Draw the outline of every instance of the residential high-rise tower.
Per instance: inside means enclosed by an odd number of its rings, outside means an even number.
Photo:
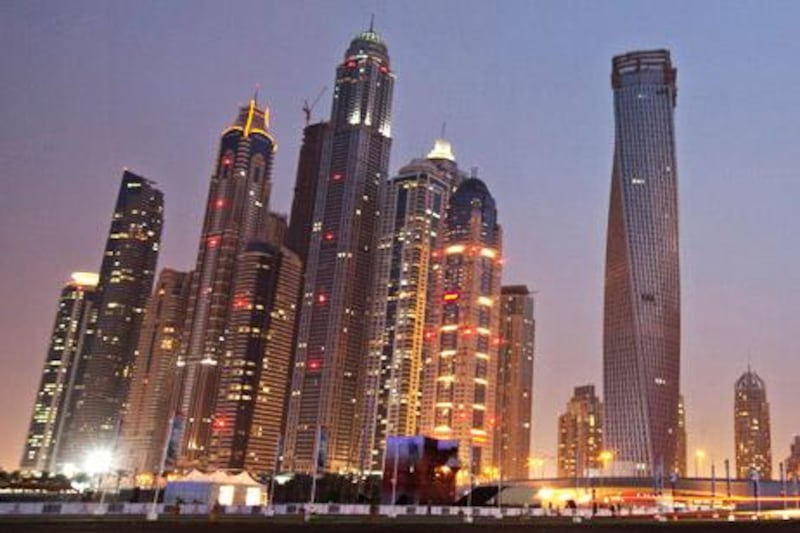
[[[215,467],[223,469],[242,469],[255,473],[271,473],[275,465],[284,424],[285,406],[290,378],[297,300],[301,284],[302,262],[294,252],[276,243],[252,241],[237,259],[234,290],[221,364],[219,388],[215,409],[210,458]]]
[[[771,479],[772,458],[769,404],[767,400],[766,384],[757,374],[749,368],[736,382],[735,387],[734,425],[736,465],[736,476],[740,479],[750,479],[756,472],[761,479]]]
[[[153,292],[147,304],[133,366],[128,404],[121,429],[120,466],[137,473],[158,473],[163,459],[166,441],[169,437],[170,420],[175,410],[177,399],[177,361],[184,325],[192,274],[164,268],[160,273]]]
[[[401,169],[384,187],[381,212],[381,226],[376,254],[372,294],[373,299],[369,325],[366,369],[362,375],[364,395],[358,424],[364,428],[359,440],[361,447],[360,470],[381,471],[387,436],[409,436],[417,434],[421,403],[421,385],[426,329],[436,304],[434,284],[445,227],[446,210],[450,196],[463,177],[457,166],[449,142],[439,138],[426,159],[415,159]]]
[[[387,177],[391,139],[391,108],[394,79],[385,41],[371,28],[352,39],[341,64],[337,67],[329,134],[325,136],[309,246],[288,416],[284,467],[289,470],[310,472],[320,463],[325,471],[357,470],[358,430],[354,425],[360,399],[359,374],[364,366],[369,303],[379,209],[379,189]]]
[[[590,477],[589,470],[596,470],[601,468],[601,453],[603,449],[603,432],[602,403],[596,394],[593,384],[574,388],[574,394],[567,404],[565,412],[558,418],[558,447],[557,462],[558,476],[565,478],[577,478]]]
[[[680,303],[677,176],[675,145],[674,110],[676,103],[676,71],[667,50],[634,51],[613,58],[611,82],[614,93],[615,138],[606,256],[604,319],[604,388],[605,402],[604,435],[606,447],[614,453],[615,462],[624,464],[620,472],[634,468],[654,474],[666,474],[674,463],[677,441],[680,370]]]
[[[179,411],[183,428],[180,463],[186,466],[207,464],[219,382],[219,367],[222,356],[238,258],[252,240],[262,240],[267,233],[268,207],[271,188],[271,174],[276,143],[269,129],[269,109],[260,109],[254,97],[248,105],[241,108],[235,123],[223,132],[211,180],[190,298],[179,364],[182,369],[182,388]]]
[[[447,214],[442,269],[442,289],[439,303],[439,326],[435,333],[432,361],[426,368],[436,377],[425,381],[433,384],[430,405],[433,412],[424,415],[423,433],[437,438],[459,440],[459,460],[463,466],[459,472],[462,481],[466,481],[469,475],[492,478],[496,471],[493,462],[497,422],[496,394],[500,332],[502,231],[498,223],[495,202],[484,182],[473,176],[464,181],[450,198]]]
[[[500,310],[500,337],[499,362],[497,384],[497,436],[499,440],[495,447],[496,454],[495,463],[499,466],[501,475],[507,479],[523,479],[528,477],[528,462],[530,450],[532,423],[532,405],[535,328],[533,296],[526,285],[510,285],[501,287]]]
[[[57,447],[61,444],[62,433],[79,360],[85,343],[88,339],[87,331],[91,322],[91,315],[95,307],[97,273],[76,272],[62,289],[48,350],[20,465],[22,469],[40,472],[54,472],[56,468]]]
[[[790,453],[785,462],[785,470],[787,478],[794,480],[800,480],[800,435],[795,435],[790,447]]]
[[[147,299],[152,289],[159,249],[163,222],[163,194],[152,181],[126,170],[123,175],[113,215],[97,284],[97,314],[94,332],[79,363],[69,406],[66,435],[57,460],[62,464],[69,463],[82,466],[88,455],[98,452],[112,453],[117,446],[122,413],[125,409],[129,389],[131,372]]]

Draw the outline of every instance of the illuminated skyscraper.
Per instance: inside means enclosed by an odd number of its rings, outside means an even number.
[[[362,447],[360,461],[361,469],[381,470],[387,436],[409,436],[417,434],[421,403],[421,384],[426,328],[435,303],[434,278],[438,270],[438,254],[442,247],[447,204],[451,194],[463,177],[458,169],[449,142],[439,139],[426,159],[415,159],[401,169],[384,187],[381,212],[381,226],[376,255],[376,267],[372,292],[373,297],[368,337],[369,341],[365,371],[362,375],[364,396],[358,424],[364,429],[359,442]]]
[[[463,466],[459,474],[465,481],[470,471],[475,475],[491,475],[496,429],[496,392],[500,335],[500,314],[502,233],[497,221],[497,213],[494,200],[483,182],[474,177],[464,181],[450,199],[447,213],[442,272],[442,290],[438,306],[441,310],[433,361],[425,368],[436,377],[426,381],[434,384],[431,407],[434,413],[424,415],[423,433],[437,438],[459,440],[459,457]]]
[[[164,268],[160,274],[153,293],[148,301],[139,339],[131,379],[129,399],[122,425],[119,458],[119,464],[133,472],[152,473],[159,471],[168,435],[168,427],[177,402],[177,360],[181,342],[192,274]]]
[[[600,455],[603,448],[603,436],[602,403],[596,394],[593,385],[575,387],[573,396],[567,404],[566,411],[558,418],[558,476],[566,478],[589,477],[589,470],[596,470],[602,467]]]
[[[754,372],[749,368],[735,383],[735,400],[734,422],[736,465],[736,476],[740,479],[750,479],[753,473],[758,473],[760,479],[771,479],[772,458],[771,451],[771,439],[769,407],[765,382]]]
[[[25,470],[56,472],[55,457],[58,451],[66,417],[66,409],[69,404],[79,359],[88,336],[92,312],[95,308],[97,274],[77,272],[72,274],[72,279],[62,289],[48,350],[20,465]]]
[[[371,27],[352,39],[341,64],[337,68],[329,135],[325,135],[308,255],[288,417],[284,468],[296,471],[314,471],[313,457],[323,455],[324,468],[327,472],[357,469],[359,432],[354,423],[358,412],[359,376],[365,363],[369,292],[374,261],[381,182],[386,180],[391,142],[391,107],[394,75],[391,71],[387,45]]]
[[[676,102],[676,71],[666,50],[632,52],[614,57],[611,81],[614,92],[615,142],[608,225],[605,284],[604,343],[605,445],[625,469],[634,468],[655,474],[667,473],[674,463],[677,437],[680,371],[680,305],[677,174],[675,148],[674,109]]]
[[[237,260],[234,290],[221,364],[219,392],[216,404],[211,445],[211,464],[220,469],[243,469],[255,473],[273,472],[284,421],[285,405],[290,379],[297,299],[301,284],[302,263],[296,254],[287,248],[268,242],[251,242]]]
[[[205,216],[192,285],[186,324],[179,362],[183,372],[179,415],[183,426],[181,464],[186,466],[203,465],[207,462],[216,400],[219,386],[219,367],[223,352],[231,296],[233,292],[237,259],[251,241],[262,240],[267,233],[268,206],[271,188],[271,174],[276,143],[269,129],[269,110],[259,108],[254,97],[248,105],[241,108],[235,123],[223,132],[214,171],[211,178]]]
[[[500,314],[500,340],[497,397],[497,433],[499,440],[495,447],[496,454],[495,463],[500,466],[502,476],[506,479],[520,479],[527,478],[532,426],[532,397],[533,387],[535,324],[534,319],[534,299],[526,285],[510,285],[501,287]]]
[[[59,452],[58,462],[82,465],[87,455],[97,450],[111,451],[117,446],[121,419],[127,401],[131,373],[146,303],[152,289],[159,249],[163,220],[163,195],[151,181],[126,170],[123,177],[113,215],[97,284],[97,316],[93,335],[76,371],[75,383],[70,399],[69,415],[64,443]]]

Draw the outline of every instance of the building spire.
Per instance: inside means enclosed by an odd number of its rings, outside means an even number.
[[[370,20],[369,32],[374,32],[374,19],[375,17],[374,13],[371,13]]]
[[[258,102],[258,96],[260,88],[260,84],[256,84],[254,90],[253,100],[256,106],[257,106]]]

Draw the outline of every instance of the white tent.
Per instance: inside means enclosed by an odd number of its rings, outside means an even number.
[[[175,504],[179,501],[185,503],[197,503],[211,505],[218,503],[222,505],[260,505],[264,503],[266,498],[266,488],[251,477],[248,473],[243,471],[237,474],[228,473],[220,471],[205,473],[198,470],[194,470],[180,479],[168,482],[165,491],[165,503]]]

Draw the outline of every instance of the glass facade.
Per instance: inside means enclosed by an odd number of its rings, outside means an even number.
[[[604,357],[605,433],[606,445],[614,454],[615,460],[639,471],[667,474],[675,462],[680,374],[680,306],[677,175],[675,149],[674,110],[676,102],[676,71],[666,50],[633,52],[613,58],[612,86],[614,92],[615,140],[607,244],[604,314]]]
[[[420,412],[422,367],[426,352],[425,334],[432,319],[435,296],[435,281],[440,269],[438,250],[442,247],[447,203],[451,194],[462,178],[446,141],[437,140],[437,146],[448,146],[440,152],[432,151],[426,159],[415,160],[401,169],[383,188],[381,226],[377,249],[368,338],[369,344],[365,372],[362,376],[364,393],[362,415],[365,430],[360,457],[361,469],[379,470],[382,465],[387,436],[406,436],[416,434]]]
[[[73,278],[62,290],[48,350],[21,461],[21,468],[41,472],[53,472],[57,469],[55,459],[61,439],[79,360],[85,343],[91,336],[89,326],[96,299],[97,274],[75,273]]]
[[[152,290],[159,251],[163,219],[163,194],[152,181],[126,170],[123,176],[112,219],[98,279],[96,319],[92,325],[94,332],[79,360],[69,406],[66,433],[57,460],[60,464],[69,463],[82,466],[88,454],[98,450],[110,451],[116,447],[129,390],[131,373],[147,300]]]
[[[213,428],[215,404],[219,386],[219,365],[224,352],[226,329],[234,286],[238,258],[251,241],[262,239],[267,230],[272,168],[276,144],[269,130],[269,109],[260,109],[253,98],[247,106],[242,107],[234,124],[223,132],[215,168],[211,178],[204,222],[197,256],[179,361],[182,387],[179,408],[185,419],[179,464],[188,467],[206,465]]]
[[[358,34],[351,42],[341,63],[337,66],[329,131],[324,137],[307,260],[288,412],[284,469],[310,472],[321,462],[325,471],[352,471],[358,469],[358,444],[363,438],[364,426],[360,419],[362,392],[359,387],[365,359],[367,340],[368,308],[375,255],[373,248],[376,241],[380,208],[379,193],[387,177],[391,144],[391,106],[395,74],[391,71],[387,45],[373,29]]]

